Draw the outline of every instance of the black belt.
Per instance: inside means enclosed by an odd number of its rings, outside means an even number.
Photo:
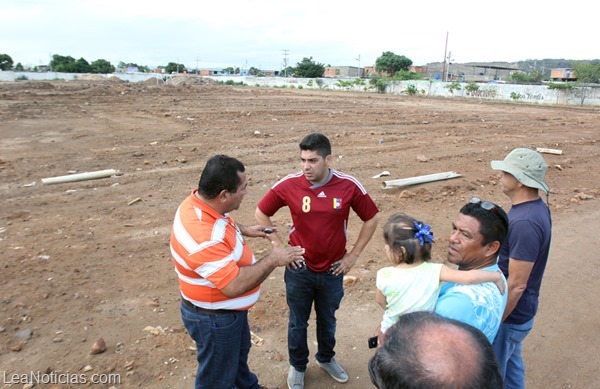
[[[182,298],[182,302],[187,306],[191,308],[192,308],[198,312],[209,314],[220,314],[233,313],[240,312],[236,310],[218,309],[207,309],[199,307],[195,305],[186,299]]]

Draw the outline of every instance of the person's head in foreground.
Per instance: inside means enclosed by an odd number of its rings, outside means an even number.
[[[502,389],[503,385],[493,349],[486,337],[480,330],[458,321],[440,316],[432,312],[423,311],[410,313],[400,316],[399,320],[386,333],[383,345],[369,361],[368,369],[372,383],[380,389]]]

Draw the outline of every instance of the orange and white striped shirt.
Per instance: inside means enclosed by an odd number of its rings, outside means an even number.
[[[183,298],[202,308],[211,309],[247,310],[255,304],[260,294],[260,285],[233,299],[226,296],[219,290],[225,287],[238,275],[240,267],[252,265],[256,260],[250,248],[246,243],[242,234],[232,218],[227,214],[223,216],[195,196],[196,190],[181,203],[177,210],[174,220],[170,243],[171,252]]]

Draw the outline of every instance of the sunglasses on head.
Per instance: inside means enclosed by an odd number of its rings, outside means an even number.
[[[472,197],[469,201],[469,203],[473,204],[477,204],[482,208],[487,211],[491,211],[501,218],[501,220],[505,227],[508,228],[508,222],[503,214],[499,211],[497,206],[493,203],[486,201],[480,199],[476,197]]]

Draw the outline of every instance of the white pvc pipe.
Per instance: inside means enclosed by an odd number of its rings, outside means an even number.
[[[87,180],[110,177],[114,175],[118,175],[122,174],[117,170],[113,169],[108,169],[99,171],[91,172],[80,173],[54,177],[47,178],[41,179],[42,183],[46,184],[50,184],[72,182]]]
[[[400,187],[435,181],[461,177],[461,175],[453,171],[451,172],[438,173],[427,175],[401,179],[385,181],[382,183],[383,189],[388,189],[396,187]]]

